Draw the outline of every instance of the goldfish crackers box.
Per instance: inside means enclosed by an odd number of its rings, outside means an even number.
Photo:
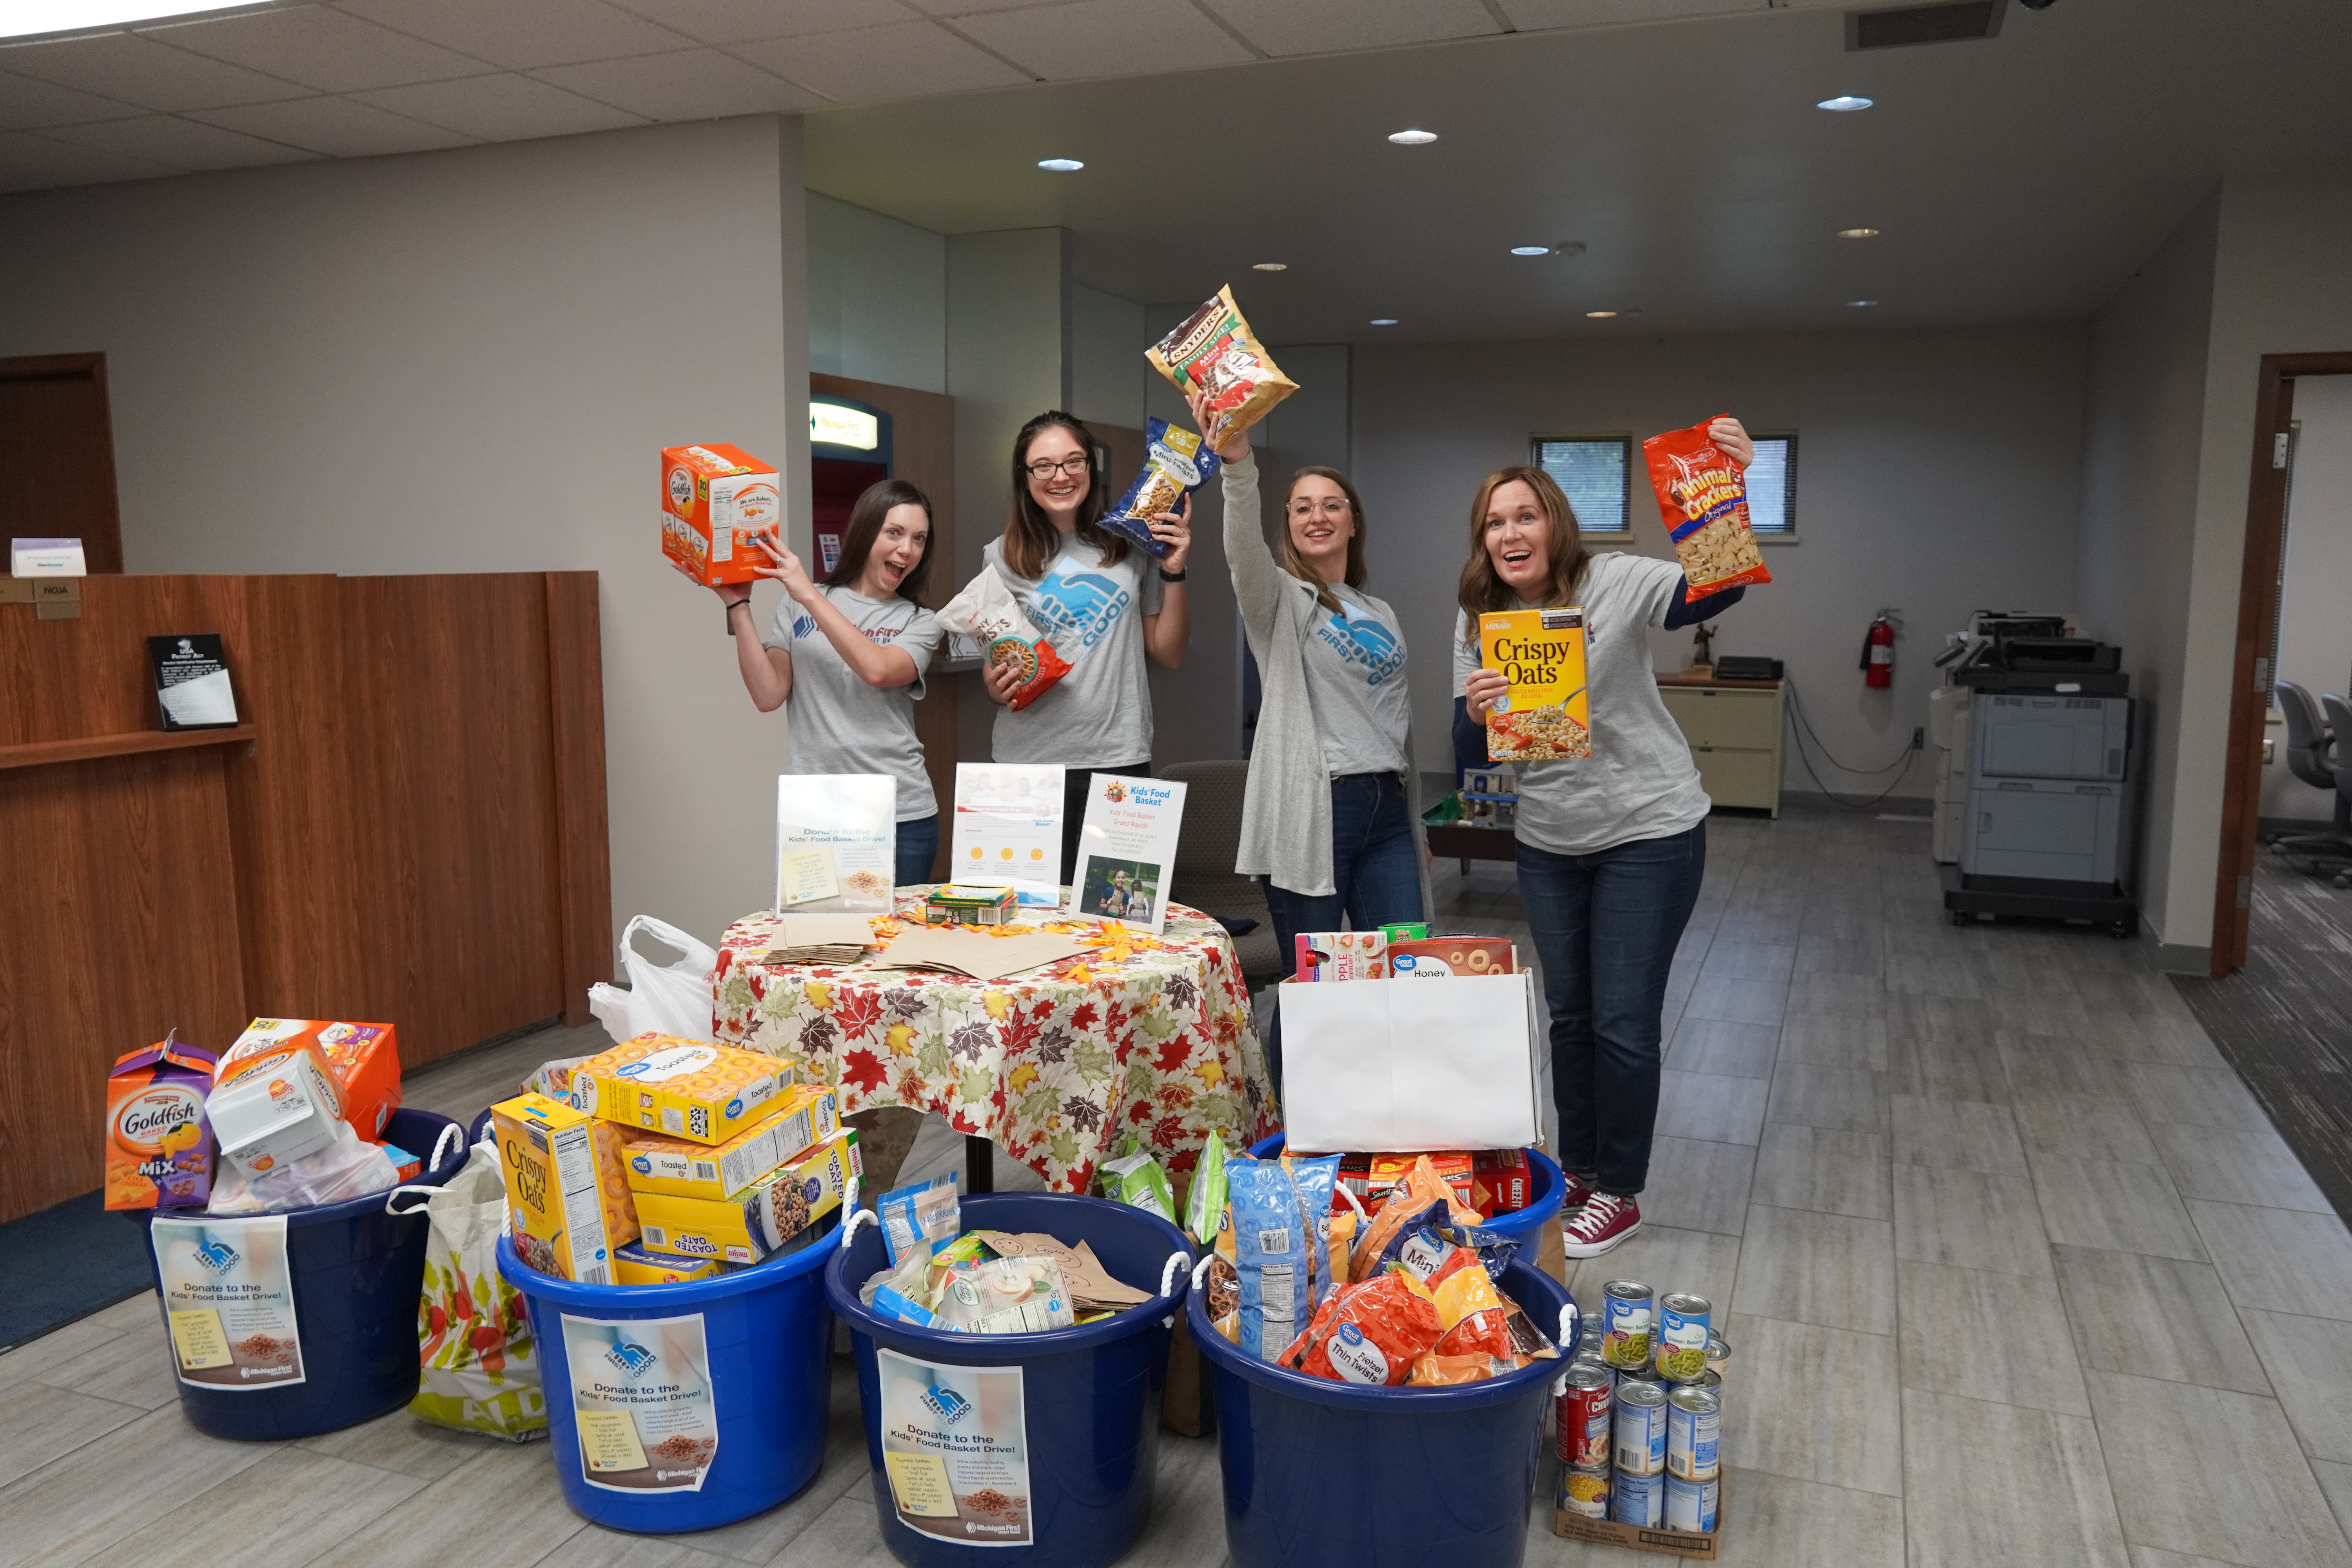
[[[1580,606],[1484,613],[1477,618],[1482,668],[1504,673],[1509,689],[1493,706],[1486,720],[1488,756],[1495,763],[1584,758],[1592,754],[1587,690],[1585,620]]]
[[[706,586],[754,582],[757,568],[770,561],[751,536],[776,529],[782,520],[780,475],[773,467],[731,445],[715,443],[667,448],[662,451],[662,542],[665,554]]]
[[[544,1273],[591,1284],[613,1283],[615,1249],[640,1237],[634,1198],[625,1181],[625,1145],[621,1130],[561,1100],[529,1092],[492,1107],[493,1129],[507,1191],[516,1251],[524,1262]]]
[[[202,1206],[208,1201],[215,1148],[204,1104],[216,1062],[213,1055],[177,1042],[175,1033],[162,1043],[119,1057],[109,1073],[104,1203],[109,1210]]]
[[[604,1120],[715,1148],[766,1118],[770,1102],[789,1084],[790,1069],[767,1055],[646,1033],[575,1065],[570,1079],[572,1102],[577,1109]]]
[[[393,1025],[310,1020],[256,1018],[222,1056],[214,1086],[222,1089],[303,1046],[314,1051],[329,1075],[341,1102],[337,1111],[364,1141],[380,1142],[391,1113],[402,1104],[401,1068]]]

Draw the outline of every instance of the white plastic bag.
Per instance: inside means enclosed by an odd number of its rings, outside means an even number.
[[[207,1208],[212,1215],[273,1213],[336,1203],[389,1189],[399,1184],[398,1169],[382,1146],[362,1141],[348,1123],[337,1120],[329,1145],[248,1178],[233,1161],[222,1160]]]
[[[712,977],[719,959],[715,951],[680,929],[642,914],[630,920],[618,943],[624,972],[631,984],[628,991],[601,984],[590,987],[590,1008],[617,1044],[646,1033],[660,1033],[692,1041],[715,1043]],[[664,966],[639,953],[633,939],[641,930],[659,943],[677,951],[681,956]]]
[[[546,1435],[547,1420],[540,1360],[522,1299],[498,1275],[496,1250],[507,1210],[496,1142],[487,1139],[473,1148],[463,1169],[439,1188],[404,1187],[387,1199],[387,1212],[414,1212],[420,1194],[429,1226],[418,1325],[421,1382],[411,1413],[437,1425],[521,1441]]]

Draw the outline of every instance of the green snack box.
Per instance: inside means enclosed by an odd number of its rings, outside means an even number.
[[[1425,940],[1430,936],[1430,929],[1427,922],[1393,922],[1383,925],[1381,929],[1390,943],[1406,941]]]

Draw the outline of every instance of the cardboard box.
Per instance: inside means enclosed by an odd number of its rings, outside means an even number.
[[[856,1131],[846,1129],[822,1142],[797,1160],[765,1175],[746,1189],[718,1201],[641,1194],[639,1210],[645,1241],[652,1249],[686,1256],[716,1258],[735,1264],[755,1264],[782,1248],[840,1205],[849,1182],[860,1173]]]
[[[1300,982],[1326,982],[1383,979],[1388,977],[1387,952],[1388,938],[1383,931],[1300,933],[1295,937],[1295,980]]]
[[[769,556],[750,537],[755,533],[777,531],[782,520],[782,486],[777,469],[731,445],[715,443],[663,449],[662,456],[662,542],[665,554],[706,585],[748,584],[756,579],[756,567],[771,563]]]
[[[639,1241],[625,1244],[614,1250],[614,1283],[625,1286],[700,1281],[729,1272],[732,1266],[715,1258],[685,1257],[655,1251]]]
[[[772,1056],[648,1033],[576,1064],[570,1078],[572,1104],[601,1119],[708,1146],[719,1146],[766,1118],[764,1109],[789,1082],[790,1069]]]
[[[204,1107],[223,1156],[248,1175],[258,1175],[325,1149],[334,1142],[343,1104],[326,1061],[312,1039],[305,1038],[240,1062],[233,1074],[225,1066]]]
[[[637,1217],[624,1175],[625,1145],[618,1130],[562,1101],[529,1092],[492,1107],[493,1127],[505,1178],[515,1247],[524,1262],[546,1273],[591,1284],[612,1283],[613,1250],[638,1236]]]
[[[1389,972],[1392,978],[1442,978],[1512,973],[1517,969],[1514,943],[1507,937],[1455,936],[1418,939],[1389,943],[1387,951]]]
[[[820,1085],[789,1089],[772,1103],[771,1115],[715,1148],[624,1129],[627,1144],[625,1175],[635,1193],[721,1201],[799,1155],[839,1129],[835,1092]]]
[[[1726,1466],[1717,1488],[1717,1530],[1701,1535],[1591,1519],[1555,1506],[1553,1533],[1566,1539],[1612,1545],[1696,1562],[1717,1562],[1727,1510],[1729,1468]]]
[[[104,1205],[110,1209],[201,1206],[208,1201],[215,1146],[205,1103],[217,1060],[213,1055],[178,1042],[175,1032],[162,1043],[119,1057],[109,1073]]]
[[[300,1043],[313,1047],[337,1089],[340,1113],[365,1141],[378,1142],[392,1112],[402,1104],[401,1069],[393,1025],[293,1019],[256,1018],[221,1057],[215,1087],[225,1086],[252,1070],[259,1070],[278,1054]]]

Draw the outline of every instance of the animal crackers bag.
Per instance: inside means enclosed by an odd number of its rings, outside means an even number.
[[[1743,470],[1709,438],[1709,420],[1687,428],[1649,437],[1643,447],[1663,518],[1695,595],[1771,580],[1753,535],[1746,501]]]

